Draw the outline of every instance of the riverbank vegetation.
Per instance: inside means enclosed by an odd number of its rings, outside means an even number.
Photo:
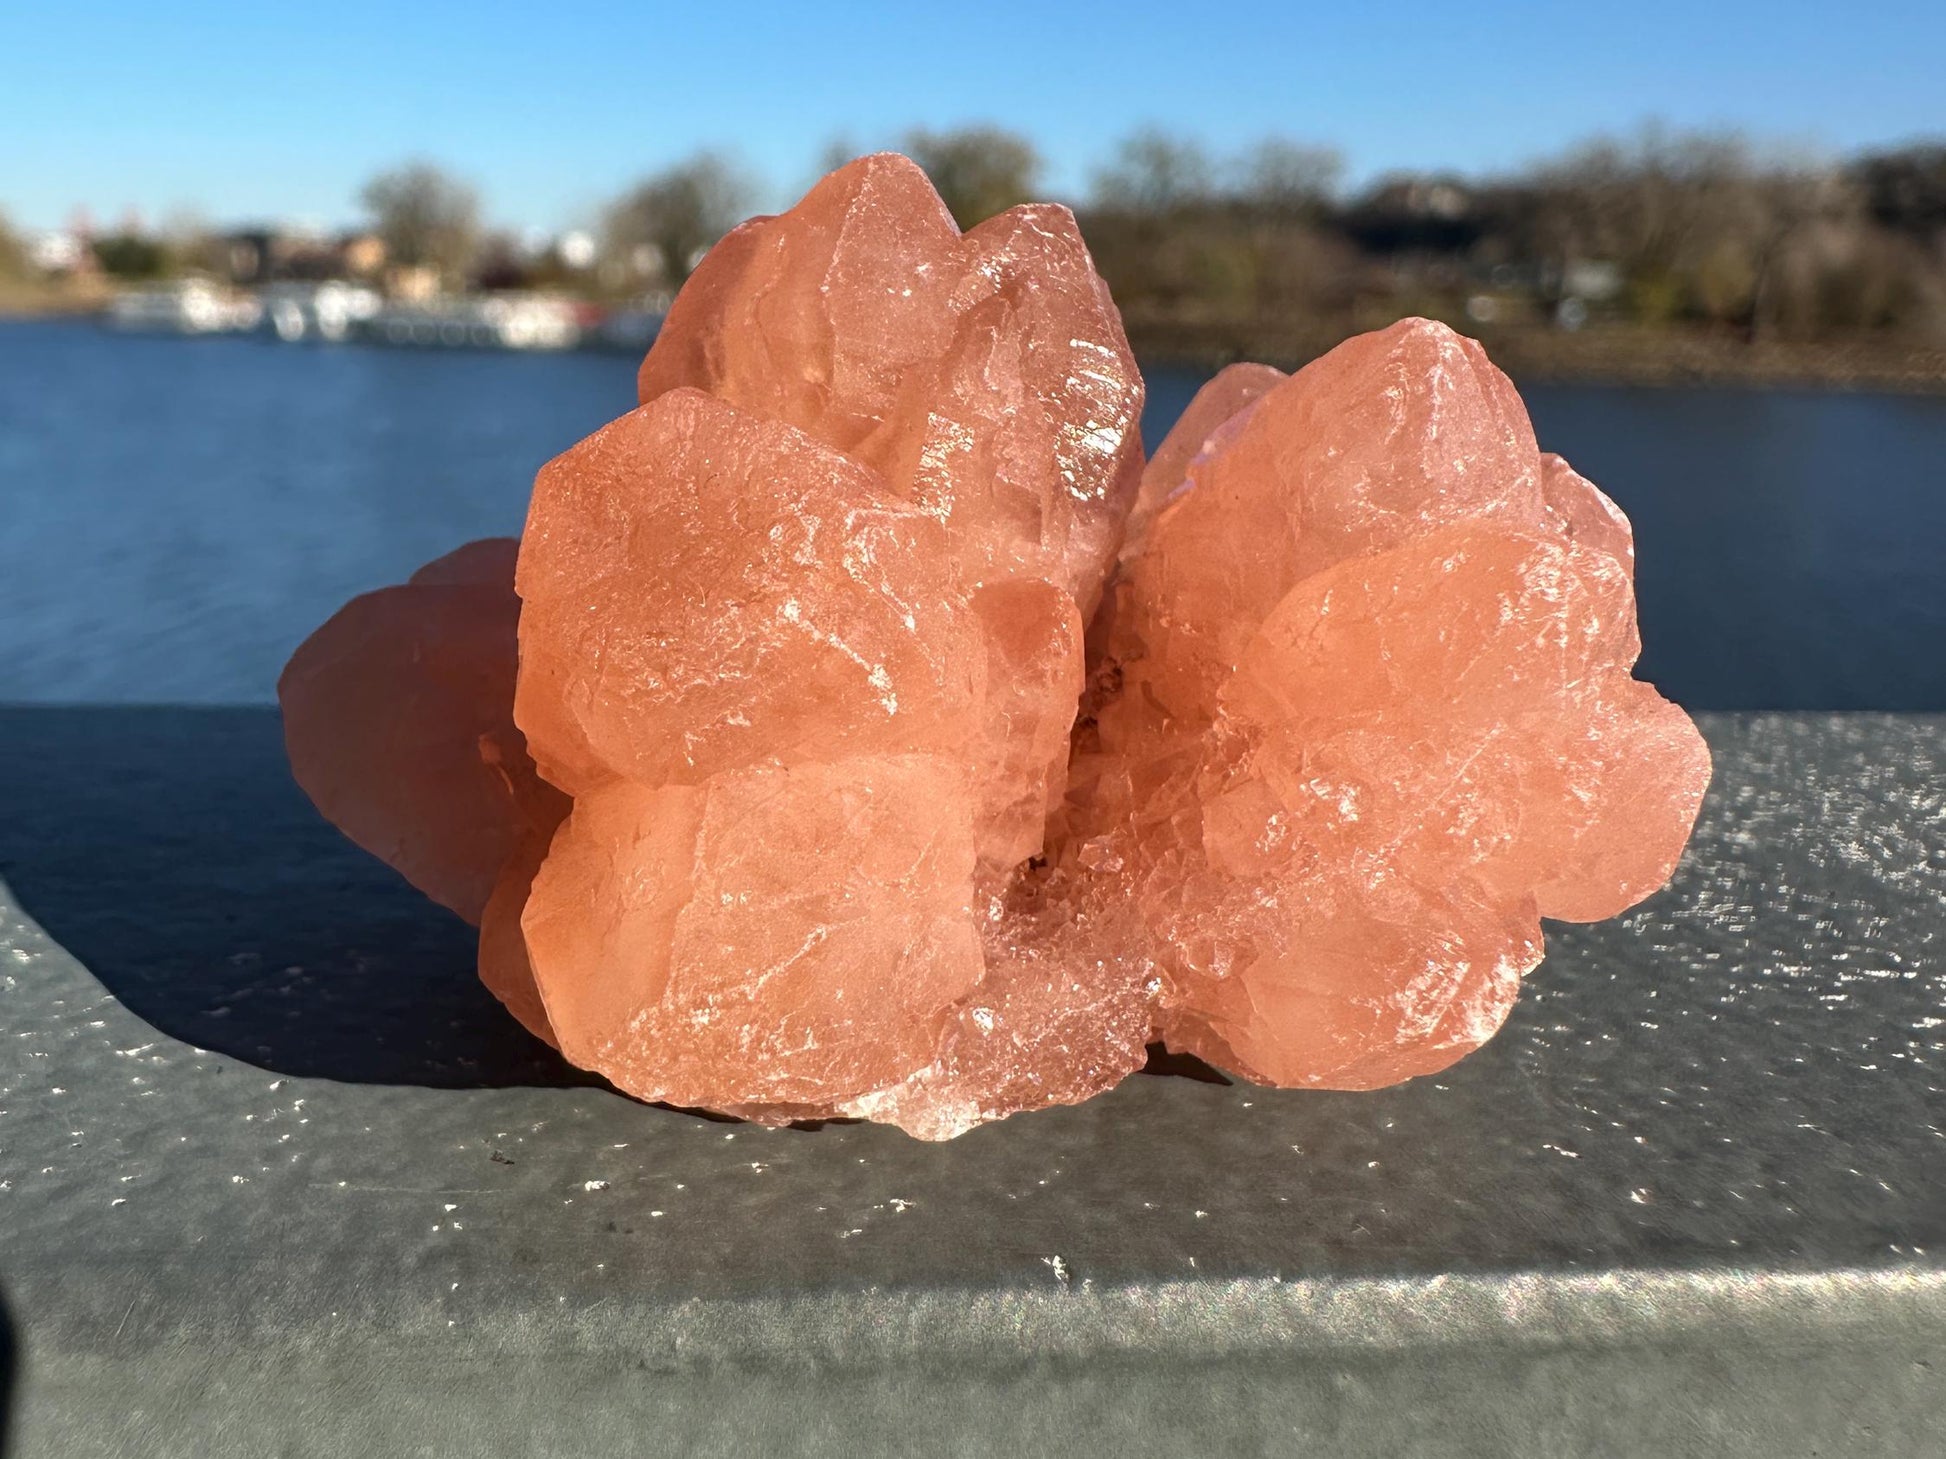
[[[1144,357],[1205,364],[1246,356],[1297,365],[1344,336],[1412,312],[1435,316],[1481,338],[1525,374],[1633,379],[1848,379],[1877,384],[1946,388],[1946,143],[1918,143],[1845,158],[1816,157],[1727,134],[1645,129],[1631,137],[1595,139],[1508,175],[1393,174],[1350,188],[1332,149],[1274,137],[1229,156],[1154,130],[1128,137],[1096,171],[1077,207],[1084,232]],[[631,185],[580,229],[543,239],[485,228],[477,195],[433,165],[416,162],[373,179],[361,195],[370,225],[329,238],[299,239],[183,228],[151,235],[128,229],[89,239],[69,269],[39,268],[26,242],[0,224],[0,308],[88,300],[106,283],[202,270],[242,282],[361,273],[397,289],[550,288],[610,301],[668,296],[715,239],[748,212],[763,190],[730,160],[706,153]],[[1042,193],[1043,162],[1030,139],[994,127],[915,132],[898,141],[926,168],[963,227]]]
[[[1272,144],[1227,166],[1166,137],[1132,139],[1083,212],[1083,227],[1141,348],[1151,354],[1219,358],[1234,352],[1294,363],[1347,333],[1412,312],[1440,317],[1501,347],[1511,363],[1545,373],[1655,378],[1748,373],[1785,378],[1842,373],[1887,382],[1946,374],[1946,147],[1915,147],[1832,163],[1764,150],[1735,137],[1650,131],[1627,141],[1594,141],[1511,177],[1399,176],[1347,195],[1338,189],[1329,153]]]

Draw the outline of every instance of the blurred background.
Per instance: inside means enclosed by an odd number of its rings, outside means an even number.
[[[862,151],[896,147],[921,161],[964,226],[1030,197],[1072,204],[1146,368],[1151,445],[1212,370],[1239,357],[1295,367],[1352,333],[1423,313],[1478,337],[1523,388],[1541,438],[1616,497],[1637,524],[1646,675],[1690,708],[1946,708],[1946,6],[1638,3],[1625,11],[1537,6],[1064,5],[643,7],[345,3],[330,8],[92,5],[11,12],[0,52],[0,702],[266,702],[289,650],[339,604],[476,535],[517,532],[534,469],[633,402],[633,371],[672,295],[710,244],[745,215],[787,207],[822,171]]]

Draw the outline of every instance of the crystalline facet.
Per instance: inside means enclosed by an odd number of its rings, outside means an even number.
[[[699,267],[641,370],[641,406],[547,466],[537,482],[519,569],[521,666],[515,714],[545,775],[576,798],[520,913],[523,949],[564,1052],[637,1094],[775,1119],[867,1109],[932,1132],[1106,1088],[1141,1061],[1142,1044],[1124,1039],[1083,1078],[1062,1067],[1074,1042],[1030,1009],[1019,958],[993,955],[992,907],[1007,901],[1021,865],[1041,853],[1083,681],[1083,633],[1139,479],[1140,384],[1114,312],[1064,209],[1018,208],[961,237],[921,174],[901,158],[866,158],[827,179],[789,214],[744,225]],[[1046,1066],[1011,1104],[952,1055],[953,1031],[972,1021],[1027,1063]],[[1146,1001],[1131,992],[1121,1022],[1148,1029]]]
[[[1152,1037],[1269,1084],[1371,1087],[1441,1068],[1492,1035],[1542,951],[1539,918],[1610,917],[1667,880],[1708,780],[1708,756],[1688,719],[1628,674],[1637,654],[1630,527],[1614,503],[1537,444],[1516,392],[1474,343],[1420,319],[1350,341],[1295,375],[1235,365],[1205,386],[1144,472],[1135,430],[1142,393],[1116,314],[1064,209],[1020,207],[961,235],[915,166],[880,156],[839,169],[787,214],[746,223],[701,262],[640,371],[640,405],[542,469],[520,546],[476,543],[343,610],[297,652],[280,685],[297,779],[346,832],[480,928],[480,975],[527,1027],[630,1093],[767,1121],[860,1115],[939,1139],[1016,1111],[1085,1099],[1137,1068]]]
[[[426,895],[476,924],[517,836],[516,802],[536,784],[512,715],[519,602],[512,589],[516,541],[495,539],[467,545],[419,570],[408,583],[353,599],[299,648],[279,679],[289,753],[298,782],[326,815],[360,845],[393,865]]]
[[[407,583],[356,597],[299,647],[278,682],[293,775],[320,810],[358,844],[393,866],[426,895],[482,928],[481,975],[488,986],[531,1031],[552,1042],[546,1015],[517,943],[509,946],[504,924],[509,901],[516,919],[526,885],[568,803],[560,791],[539,777],[513,718],[519,600],[512,589],[518,542],[505,538],[472,542],[419,569]]]
[[[1190,425],[1208,440],[1120,573],[1104,652],[1121,687],[1098,711],[1099,749],[1081,822],[1109,843],[1165,973],[1159,1023],[1169,1043],[1272,1083],[1369,1087],[1441,1067],[1490,1036],[1541,951],[1538,916],[1587,920],[1616,914],[1667,881],[1709,776],[1707,753],[1686,716],[1628,675],[1637,652],[1627,522],[1594,488],[1536,447],[1519,399],[1474,343],[1422,320],[1347,343],[1247,405],[1232,426]]]

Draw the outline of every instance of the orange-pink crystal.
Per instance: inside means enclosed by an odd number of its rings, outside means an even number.
[[[882,155],[840,168],[786,214],[745,223],[702,261],[640,370],[641,405],[542,469],[521,546],[478,543],[346,608],[299,650],[279,687],[299,783],[355,839],[481,928],[481,976],[528,1027],[632,1094],[766,1120],[864,1115],[937,1139],[1016,1111],[1088,1098],[1139,1066],[1153,1037],[1270,1084],[1370,1087],[1442,1067],[1492,1034],[1542,949],[1538,919],[1612,916],[1667,880],[1707,782],[1708,756],[1688,719],[1637,681],[1630,530],[1613,503],[1536,444],[1517,394],[1474,343],[1422,320],[1352,340],[1294,376],[1237,365],[1210,382],[1144,472],[1136,428],[1143,391],[1116,314],[1065,209],[1019,207],[961,235],[916,166]]]
[[[1118,867],[1162,971],[1157,1024],[1169,1044],[1268,1083],[1370,1088],[1444,1067],[1494,1033],[1541,952],[1540,916],[1586,921],[1615,915],[1665,883],[1689,834],[1710,772],[1707,751],[1688,718],[1628,673],[1638,653],[1627,521],[1595,488],[1537,447],[1518,395],[1477,345],[1430,321],[1412,320],[1352,340],[1241,405],[1225,423],[1185,418],[1201,445],[1156,459],[1182,482],[1144,482],[1143,496],[1165,502],[1120,570],[1101,637],[1118,689],[1097,712],[1075,824]]]

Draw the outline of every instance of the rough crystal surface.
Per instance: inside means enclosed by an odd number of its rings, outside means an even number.
[[[1201,444],[1156,456],[1186,480],[1144,483],[1144,495],[1165,501],[1118,575],[1102,648],[1117,689],[1097,710],[1079,822],[1116,865],[1163,974],[1157,1022],[1169,1044],[1270,1083],[1370,1087],[1441,1068],[1492,1035],[1541,952],[1539,916],[1589,921],[1617,913],[1666,882],[1691,827],[1709,774],[1706,748],[1685,715],[1628,675],[1637,653],[1629,528],[1617,509],[1558,459],[1540,454],[1517,395],[1476,344],[1423,320],[1357,338],[1250,399],[1224,424],[1185,418]]]
[[[520,914],[527,956],[563,1052],[638,1095],[777,1118],[871,1110],[941,1135],[1011,1109],[1096,1092],[1141,1062],[1142,1038],[1123,1039],[1090,1077],[1076,1078],[1069,1032],[1030,991],[1044,971],[992,931],[1023,865],[1042,851],[1084,676],[1083,633],[1139,482],[1141,384],[1114,311],[1065,209],[1021,207],[961,236],[917,167],[880,156],[840,169],[784,216],[747,223],[702,262],[640,370],[641,406],[550,464],[537,481],[519,568],[521,668],[515,715],[545,776],[576,799]],[[1030,1070],[1031,1095],[1009,1104],[995,1079],[970,1079],[954,1036],[963,1027]]]
[[[1144,471],[1135,429],[1142,389],[1115,312],[1064,209],[1024,206],[961,235],[913,164],[885,155],[840,168],[787,213],[746,223],[710,253],[683,291],[640,371],[640,406],[542,469],[521,544],[471,545],[344,609],[298,651],[280,685],[297,779],[330,818],[437,900],[480,924],[481,977],[529,1028],[630,1093],[767,1121],[862,1115],[941,1139],[1007,1113],[1088,1098],[1139,1066],[1153,1037],[1271,1084],[1365,1087],[1440,1068],[1492,1034],[1542,950],[1538,917],[1608,917],[1666,880],[1708,780],[1707,756],[1684,715],[1628,676],[1636,654],[1630,529],[1613,503],[1536,443],[1516,393],[1473,343],[1421,320],[1353,340],[1297,374],[1236,365],[1209,382]]]
[[[505,937],[507,911],[517,918],[525,888],[568,804],[563,794],[538,776],[513,717],[519,603],[513,583],[518,541],[503,537],[470,543],[421,568],[406,583],[356,597],[301,645],[281,675],[278,687],[293,775],[320,810],[358,844],[398,869],[418,890],[483,929],[481,971],[484,981],[532,1032],[555,1041],[523,954]]]
[[[393,865],[426,895],[476,924],[514,844],[516,782],[533,775],[512,717],[519,602],[512,589],[517,541],[498,539],[469,544],[419,570],[407,583],[356,597],[298,648],[279,681],[295,777],[322,811],[359,845]]]

